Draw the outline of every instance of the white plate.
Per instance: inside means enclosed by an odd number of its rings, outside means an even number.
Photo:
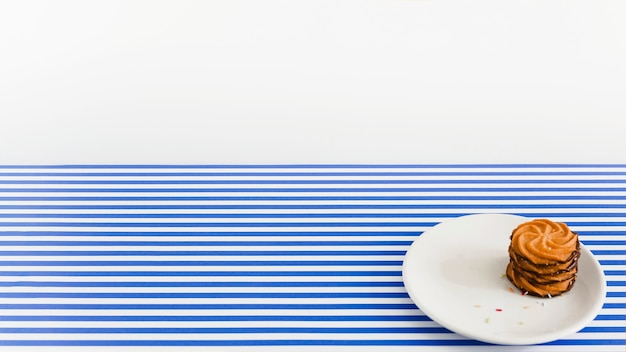
[[[582,244],[578,275],[574,286],[569,292],[557,297],[546,299],[521,294],[503,275],[509,259],[507,250],[512,230],[519,224],[530,219],[506,214],[478,214],[465,216],[441,223],[423,233],[411,246],[406,254],[403,265],[403,280],[408,293],[417,306],[433,320],[452,331],[473,339],[496,344],[520,345],[544,343],[555,340],[577,332],[595,317],[603,305],[606,292],[605,278],[599,263]]]

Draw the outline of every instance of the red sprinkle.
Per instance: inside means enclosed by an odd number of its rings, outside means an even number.
[[[494,309],[498,312],[501,312],[503,310],[499,308]]]

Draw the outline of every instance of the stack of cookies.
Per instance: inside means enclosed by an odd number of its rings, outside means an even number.
[[[519,289],[524,293],[541,297],[552,297],[560,295],[570,290],[574,284],[578,268],[578,259],[580,255],[580,246],[577,233],[571,231],[566,224],[554,222],[546,219],[537,219],[522,224],[512,231],[510,246],[508,250],[510,258],[506,271],[507,278]]]

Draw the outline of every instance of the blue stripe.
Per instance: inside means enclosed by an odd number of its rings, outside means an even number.
[[[386,340],[375,340],[371,339],[361,340],[349,340],[345,339],[331,340],[292,339],[286,340],[162,340],[116,340],[108,339],[106,340],[0,340],[0,345],[7,346],[78,346],[85,347],[106,346],[110,347],[123,346],[142,346],[146,347],[161,346],[168,347],[201,346],[226,347],[247,346],[485,346],[490,345],[476,340],[466,339],[455,340],[437,339],[424,340],[420,339]],[[545,345],[574,346],[578,345],[589,346],[622,346],[626,343],[626,339],[561,339]]]
[[[583,240],[582,243],[589,246],[604,245],[619,246],[626,245],[626,240]]]
[[[254,292],[250,293],[246,292],[212,292],[192,293],[188,292],[164,293],[140,292],[139,293],[123,292],[33,292],[0,292],[0,298],[60,298],[93,299],[99,298],[106,299],[122,299],[126,298],[133,299],[172,299],[213,298],[211,299],[228,298],[238,299],[245,298],[293,298],[297,299],[316,298],[326,299],[327,298],[370,298],[374,299],[383,298],[398,298],[409,299],[408,293],[402,292],[272,292],[266,293]]]
[[[417,307],[412,304],[0,304],[0,309],[16,310],[31,309],[52,309],[75,310],[177,310],[251,310],[255,309],[266,310],[335,310],[339,309],[352,310],[417,310]]]
[[[326,276],[333,277],[349,277],[353,276],[364,277],[372,276],[376,277],[381,276],[402,277],[401,271],[322,271],[318,270],[316,271],[27,271],[0,271],[0,276],[14,276],[25,277],[29,276],[62,277],[139,277],[143,276],[150,277],[253,277],[322,277]]]
[[[14,276],[19,277],[39,276],[46,277],[380,277],[384,276],[391,277],[402,277],[401,271],[317,271],[313,272],[303,271],[269,271],[261,272],[205,271],[200,272],[178,271],[174,272],[162,271],[58,271],[31,271],[27,272],[17,271],[0,271],[0,277]],[[189,284],[180,285],[186,287],[202,287]],[[335,283],[329,283],[328,287],[335,287]],[[213,286],[206,287],[223,287],[217,284]],[[125,287],[121,283],[119,287]],[[151,287],[148,283],[145,287]],[[346,286],[350,286],[348,282]],[[131,285],[127,287],[135,287]],[[90,287],[86,285],[83,287]]]
[[[32,347],[37,346],[72,346],[91,347],[100,346],[115,347],[119,346],[148,347],[156,346],[163,347],[209,346],[216,347],[239,346],[420,346],[438,346],[442,345],[455,346],[463,346],[486,345],[474,340],[361,340],[347,340],[343,339],[339,340],[114,340],[0,340],[0,346],[28,346]]]
[[[403,261],[367,260],[310,260],[272,261],[266,260],[226,261],[195,261],[191,260],[187,261],[167,261],[155,260],[151,261],[131,260],[126,260],[122,261],[0,261],[0,266],[104,266],[234,266],[332,266],[401,266]]]
[[[607,281],[607,286],[612,287],[626,286],[626,281]]]
[[[37,346],[73,346],[90,347],[101,346],[114,347],[118,346],[169,347],[206,346],[218,347],[235,346],[346,346],[438,346],[442,345],[455,346],[463,346],[484,345],[486,344],[473,340],[357,340],[347,340],[343,339],[339,340],[113,340],[108,340],[0,340],[0,346],[28,346],[32,347]]]
[[[329,256],[333,255],[350,256],[405,256],[406,250],[340,250],[326,251],[322,250],[316,251],[296,250],[278,251],[274,250],[242,251],[149,251],[127,250],[120,250],[118,251],[0,251],[0,256],[101,256],[145,256],[149,255],[154,256]],[[594,255],[626,255],[626,250],[591,250]],[[5,262],[0,261],[0,265],[4,265]]]
[[[412,241],[0,241],[0,247],[13,246],[93,246],[101,247],[106,246],[187,246],[193,246],[197,247],[210,246],[247,246],[305,246],[309,247],[332,246],[406,246],[411,245]],[[607,242],[618,242],[616,244],[626,244],[619,241],[597,241],[602,243],[595,244],[612,244]],[[7,252],[8,255],[16,252]]]
[[[603,303],[605,304],[601,307],[604,309],[622,309],[626,308],[626,302],[624,303]]]
[[[252,310],[256,309],[265,310],[339,310],[343,309],[348,310],[383,310],[387,309],[402,310],[419,310],[414,304],[394,304],[390,303],[386,304],[318,304],[51,304],[42,303],[38,304],[0,304],[0,309],[15,310],[33,309],[42,310],[46,309],[79,310]],[[602,308],[605,309],[622,309],[626,308],[626,303],[605,303]]]
[[[113,298],[117,299],[126,298],[158,299],[169,298],[324,298],[409,298],[408,294],[404,292],[211,292],[191,293],[187,292],[165,293],[143,292],[4,292],[0,294],[0,298],[76,298],[80,299],[89,298]],[[613,298],[626,297],[625,292],[608,292],[606,297]]]
[[[259,227],[263,228],[276,227],[431,227],[439,223],[437,222],[330,222],[326,223],[320,222],[262,222],[258,223],[252,222],[246,223],[234,222],[221,222],[217,223],[203,222],[118,222],[0,222],[0,226],[15,227],[101,227],[109,228],[107,227],[234,227],[238,228],[249,227]],[[601,226],[606,223],[588,223],[588,226]],[[619,226],[620,223],[607,223],[615,226]]]
[[[215,328],[132,328],[128,327],[124,328],[80,328],[0,328],[0,333],[11,334],[117,334],[123,333],[124,334],[257,334],[298,333],[321,334],[370,334],[374,333],[389,334],[415,334],[419,333],[428,334],[433,333],[437,334],[444,333],[452,333],[448,330],[441,327],[383,327],[369,328],[365,327],[351,328],[347,328],[335,327],[331,328],[309,327],[277,327],[265,328],[261,327]]]
[[[241,228],[248,227],[261,227],[265,228],[274,227],[431,227],[436,225],[440,222],[234,222],[236,223],[228,222],[0,222],[0,226],[13,227],[120,227],[237,227]],[[590,221],[588,222],[568,222],[569,227],[580,226],[626,226],[626,222],[618,222],[600,221],[594,222]]]
[[[192,218],[299,218],[454,218],[470,214],[468,213],[252,213],[244,214],[236,213],[231,214],[181,213],[135,213],[131,214],[125,213],[94,214],[84,213],[79,214],[63,213],[37,213],[33,214],[17,213],[0,213],[0,218],[96,218],[165,218],[179,218],[183,219]],[[528,217],[534,217],[548,215],[552,218],[561,217],[597,217],[610,218],[617,217],[626,218],[626,213],[527,213],[517,213],[517,215]]]
[[[275,185],[282,184],[296,185],[361,184],[621,184],[626,183],[625,179],[538,179],[534,180],[522,179],[499,179],[495,180],[473,179],[453,179],[449,180],[433,179],[425,179],[403,180],[393,179],[379,180],[360,180],[356,179],[316,180],[311,179],[295,180],[269,180],[265,179],[249,180],[213,180],[209,179],[195,180],[92,180],[85,179],[79,180],[54,180],[45,179],[41,180],[0,180],[0,184],[41,185],[49,184],[52,185],[253,185],[257,184],[262,185]]]
[[[594,249],[590,251],[595,255],[626,255],[626,250],[596,250]]]
[[[354,321],[431,321],[430,318],[424,315],[395,315],[333,315],[329,316],[313,315],[300,316],[290,315],[193,315],[176,316],[172,315],[159,316],[155,315],[140,316],[135,315],[127,316],[111,316],[107,315],[89,316],[61,315],[56,316],[46,315],[27,316],[23,315],[0,315],[0,321],[193,321],[291,321],[335,321],[339,322]],[[594,320],[601,321],[621,321],[626,320],[626,315],[598,315]]]
[[[148,251],[126,250],[118,251],[0,251],[0,256],[149,256],[249,256],[327,256],[331,255],[352,256],[404,256],[407,250],[373,250],[369,251],[365,250],[337,250],[329,251],[287,250],[283,251],[271,250],[241,251]]]
[[[591,326],[593,327],[587,327],[583,328],[580,332],[585,333],[615,333],[626,332],[626,326],[618,327],[609,326],[605,327]]]
[[[333,316],[323,316],[315,315],[311,316],[273,315],[219,315],[203,316],[195,315],[175,316],[171,315],[161,316],[82,316],[67,315],[53,316],[48,315],[42,316],[4,315],[0,315],[0,321],[158,321],[190,321],[194,322],[199,321],[241,321],[245,322],[256,321],[335,321],[339,322],[354,321],[378,321],[382,322],[397,321],[431,321],[431,319],[424,315],[359,315],[351,316],[347,315]],[[618,319],[606,319],[609,320],[620,320]]]
[[[544,200],[626,200],[626,196],[620,195],[534,195],[515,196],[513,195],[497,196],[438,196],[432,195],[430,196],[79,196],[67,197],[63,196],[47,197],[28,196],[22,197],[0,197],[0,201],[349,201],[419,201],[446,200],[451,201],[500,200],[521,200],[525,201]]]
[[[360,237],[415,236],[416,238],[423,232],[419,231],[353,231],[287,231],[283,232],[269,231],[235,231],[231,232],[217,231],[208,232],[204,231],[193,232],[165,231],[160,232],[156,231],[139,231],[135,232],[119,231],[101,231],[95,232],[73,231],[0,231],[0,236],[50,236],[67,237],[76,236],[81,237],[85,236],[96,237],[125,237],[129,236],[146,237],[170,237],[174,236],[197,237],[246,237],[250,236],[257,237],[303,237],[316,236],[339,237]],[[577,231],[580,236],[624,236],[624,231]]]
[[[626,270],[606,270],[604,271],[605,275],[626,275]]]
[[[108,237],[125,237],[129,236],[148,237],[170,237],[174,236],[197,237],[247,237],[251,236],[256,237],[303,237],[318,236],[341,237],[368,237],[391,236],[417,236],[422,233],[418,231],[406,232],[374,231],[343,232],[341,231],[330,231],[326,232],[320,231],[287,231],[283,232],[269,231],[240,231],[226,232],[222,231],[208,232],[204,231],[198,232],[179,232],[165,231],[161,232],[149,231],[128,232],[124,231],[116,231],[94,232],[75,231],[70,232],[62,231],[5,231],[0,233],[0,236],[57,236],[61,237],[74,236],[86,236],[91,237],[95,236]],[[615,233],[617,234],[622,235],[622,233]]]
[[[405,287],[401,281],[352,281],[338,282],[334,281],[314,282],[282,282],[278,281],[264,282],[160,282],[114,282],[106,281],[102,282],[46,281],[0,281],[0,287]],[[622,292],[608,292],[606,297],[623,297],[626,293]],[[608,286],[626,286],[625,281],[609,281]],[[46,272],[47,275],[37,275],[42,272],[35,272],[33,273],[25,273],[31,276],[62,276],[60,275],[49,275],[55,272]],[[361,274],[360,275],[340,272],[341,276],[366,276]],[[396,272],[381,272],[386,276],[397,276]],[[339,276],[321,273],[313,276]],[[173,274],[169,276],[189,276],[184,273],[180,275]],[[125,276],[129,272],[122,272],[121,276]],[[278,276],[289,276],[282,272]],[[70,272],[68,277],[77,276]],[[19,276],[17,275],[2,275],[5,276]],[[154,272],[149,272],[149,274],[154,274]],[[98,276],[96,275],[86,275],[89,276]],[[157,276],[155,275],[145,275],[148,276]],[[259,275],[249,275],[252,276],[261,276]],[[132,272],[133,275],[138,272]],[[623,272],[618,275],[624,275]],[[7,272],[0,272],[2,274]]]
[[[266,172],[0,172],[0,177],[61,177],[65,176],[78,177],[342,177],[365,176],[379,176],[383,177],[390,176],[622,176],[626,175],[626,171],[517,171],[435,171],[401,172],[391,171],[371,172],[367,171],[357,172]]]
[[[168,204],[164,205],[146,204],[115,204],[101,205],[83,204],[79,205],[71,204],[48,204],[26,205],[20,204],[0,205],[0,209],[26,209],[49,210],[53,209],[98,210],[114,209],[119,210],[139,209],[146,210],[180,210],[187,209],[204,210],[227,209],[308,209],[460,209],[465,211],[459,214],[465,214],[467,209],[559,209],[623,209],[623,204],[574,204],[570,203],[562,204],[501,204],[496,204],[376,204],[242,204],[238,205],[228,204],[219,204],[215,205],[207,204]]]
[[[600,264],[603,265],[626,265],[626,260],[599,260]]]
[[[205,288],[210,287],[310,287],[404,287],[403,282],[399,281],[383,282],[376,281],[368,282],[353,282],[349,281],[335,282],[331,281],[319,282],[281,282],[277,281],[259,282],[160,282],[112,282],[108,281],[102,282],[83,282],[63,281],[59,282],[53,281],[16,281],[10,282],[4,281],[0,281],[0,287],[139,287],[143,288],[152,287],[201,287]]]
[[[336,193],[371,192],[376,193],[383,192],[387,193],[400,192],[489,192],[621,192],[626,191],[626,188],[620,187],[518,187],[496,188],[490,187],[474,188],[464,187],[436,188],[432,187],[428,188],[399,188],[394,188],[0,188],[0,192],[9,193],[292,193],[296,192],[317,193]]]
[[[62,246],[66,247],[85,246],[101,247],[105,246],[122,246],[175,247],[184,246],[205,247],[209,246],[211,247],[234,246],[240,247],[271,246],[279,247],[288,246],[301,246],[314,247],[337,246],[401,246],[405,247],[411,244],[413,241],[399,241],[386,240],[382,241],[240,241],[137,241],[0,241],[0,247],[13,246]],[[5,251],[2,255],[23,255],[17,253],[34,253],[41,254],[45,252],[56,253],[60,253],[57,251]],[[68,255],[79,252],[70,251]],[[191,252],[183,251],[179,252],[190,254]],[[352,250],[345,253],[357,253]],[[119,251],[111,251],[110,253],[114,254]],[[149,255],[153,251],[146,251]],[[316,250],[311,252],[319,253]],[[224,252],[220,250],[218,254]]]
[[[609,321],[614,320],[618,321],[622,320],[626,320],[626,315],[615,315],[611,314],[611,315],[602,314],[597,316],[596,317],[594,320],[601,321]]]
[[[575,163],[569,164],[469,164],[464,164],[231,164],[194,164],[177,165],[165,164],[92,164],[56,165],[0,165],[0,169],[224,169],[262,169],[285,168],[289,169],[312,168],[372,168],[376,169],[381,168],[439,168],[443,169],[454,168],[615,168],[626,167],[626,164],[577,164]]]

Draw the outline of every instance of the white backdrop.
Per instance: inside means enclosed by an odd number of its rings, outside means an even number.
[[[0,1],[0,164],[65,163],[287,163],[554,162],[626,162],[626,1],[539,0],[508,1],[384,0],[342,0],[114,1],[24,1]]]

